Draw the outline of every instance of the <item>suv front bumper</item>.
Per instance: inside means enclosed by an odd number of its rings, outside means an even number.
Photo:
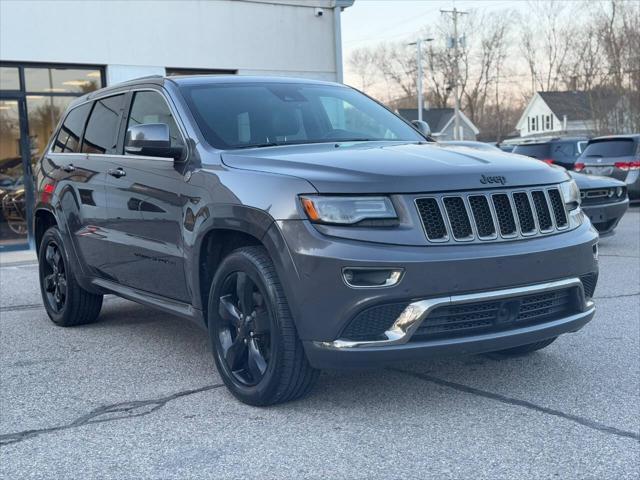
[[[470,354],[496,351],[541,341],[564,333],[577,331],[593,318],[596,306],[592,300],[585,298],[583,286],[579,279],[575,278],[524,287],[422,300],[411,303],[396,320],[392,326],[385,334],[386,339],[369,341],[359,341],[337,340],[329,342],[305,342],[305,347],[310,363],[318,368],[337,368],[367,366],[376,363],[413,359],[420,359],[451,354]],[[577,288],[580,305],[579,311],[565,317],[535,325],[523,326],[495,332],[460,337],[409,342],[420,326],[436,308],[441,306],[462,305],[480,301],[502,300],[568,288]]]
[[[579,329],[593,317],[593,309],[591,304],[575,315],[537,325],[515,327],[505,331],[429,341],[420,338],[405,343],[368,345],[340,348],[344,330],[353,319],[368,308],[395,303],[426,305],[420,302],[448,302],[460,296],[492,293],[512,289],[533,287],[560,281],[574,281],[586,275],[597,273],[598,267],[594,252],[599,237],[588,221],[570,232],[511,242],[432,246],[410,246],[379,244],[334,238],[320,233],[307,221],[277,221],[271,228],[282,233],[281,237],[273,232],[269,235],[284,239],[277,251],[280,277],[300,336],[311,362],[316,366],[335,366],[417,358],[445,353],[469,353],[504,349],[536,341]],[[346,284],[342,276],[343,268],[403,269],[404,275],[396,286],[381,288],[353,288]]]

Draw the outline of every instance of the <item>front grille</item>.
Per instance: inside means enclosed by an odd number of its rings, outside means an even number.
[[[460,197],[446,197],[443,199],[453,236],[457,240],[462,240],[472,238],[472,231],[469,217],[465,207],[464,200]]]
[[[516,234],[516,226],[509,198],[507,194],[497,194],[492,196],[501,234],[504,236],[512,236]]]
[[[620,196],[616,196],[616,188],[595,189],[589,189],[581,190],[581,201],[582,205],[593,205],[624,201],[626,197],[624,194]]]
[[[487,198],[484,196],[469,196],[469,202],[476,225],[479,237],[495,237],[496,231],[490,207]]]
[[[568,218],[560,191],[556,186],[549,188],[535,188],[530,190],[457,193],[453,194],[448,193],[432,195],[416,199],[416,205],[423,224],[426,237],[431,242],[498,241],[554,233],[568,228]]]
[[[537,214],[539,222],[539,226],[541,231],[547,231],[553,228],[553,223],[551,219],[551,213],[544,192],[540,191],[533,191],[531,193]]]
[[[556,222],[556,227],[560,229],[568,227],[568,222],[563,200],[560,192],[556,189],[552,189],[548,191],[549,197],[553,211]]]
[[[385,340],[384,332],[389,329],[408,305],[408,303],[395,303],[376,306],[366,309],[360,313],[348,323],[340,338],[347,340],[363,341],[366,340]]]
[[[447,232],[441,212],[437,201],[433,198],[427,198],[423,199],[418,199],[416,203],[424,225],[426,235],[428,239],[434,241],[447,239]]]
[[[543,323],[559,319],[579,312],[580,297],[577,289],[573,287],[523,296],[463,304],[438,307],[426,317],[412,337],[412,341],[469,335],[513,329],[523,326]]]

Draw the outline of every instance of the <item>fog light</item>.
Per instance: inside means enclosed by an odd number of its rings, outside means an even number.
[[[404,273],[403,269],[387,269],[365,268],[353,268],[349,267],[343,269],[342,273],[344,281],[348,286],[355,288],[365,288],[388,287],[393,286],[399,283]]]

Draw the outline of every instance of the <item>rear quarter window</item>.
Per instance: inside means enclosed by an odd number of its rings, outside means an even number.
[[[108,154],[112,153],[116,153],[117,139],[121,116],[121,112],[124,104],[124,95],[122,94],[96,100],[87,125],[83,141],[82,151],[88,153]]]
[[[72,109],[67,115],[57,135],[51,150],[57,153],[76,153],[80,152],[80,143],[82,132],[91,108],[91,103],[87,103]]]
[[[636,148],[635,141],[631,138],[620,139],[602,140],[588,144],[583,154],[584,156],[621,157],[634,155]]]

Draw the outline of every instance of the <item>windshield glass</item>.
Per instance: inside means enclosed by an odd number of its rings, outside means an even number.
[[[589,144],[584,151],[583,155],[586,157],[594,156],[613,157],[632,156],[634,153],[634,141],[631,139],[617,139],[611,140],[599,141]]]
[[[273,83],[251,84],[238,84],[183,85],[181,90],[203,134],[212,146],[222,149],[247,148],[257,146],[345,141],[383,140],[416,142],[425,141],[413,128],[381,106],[364,95],[347,87],[288,83]]]

